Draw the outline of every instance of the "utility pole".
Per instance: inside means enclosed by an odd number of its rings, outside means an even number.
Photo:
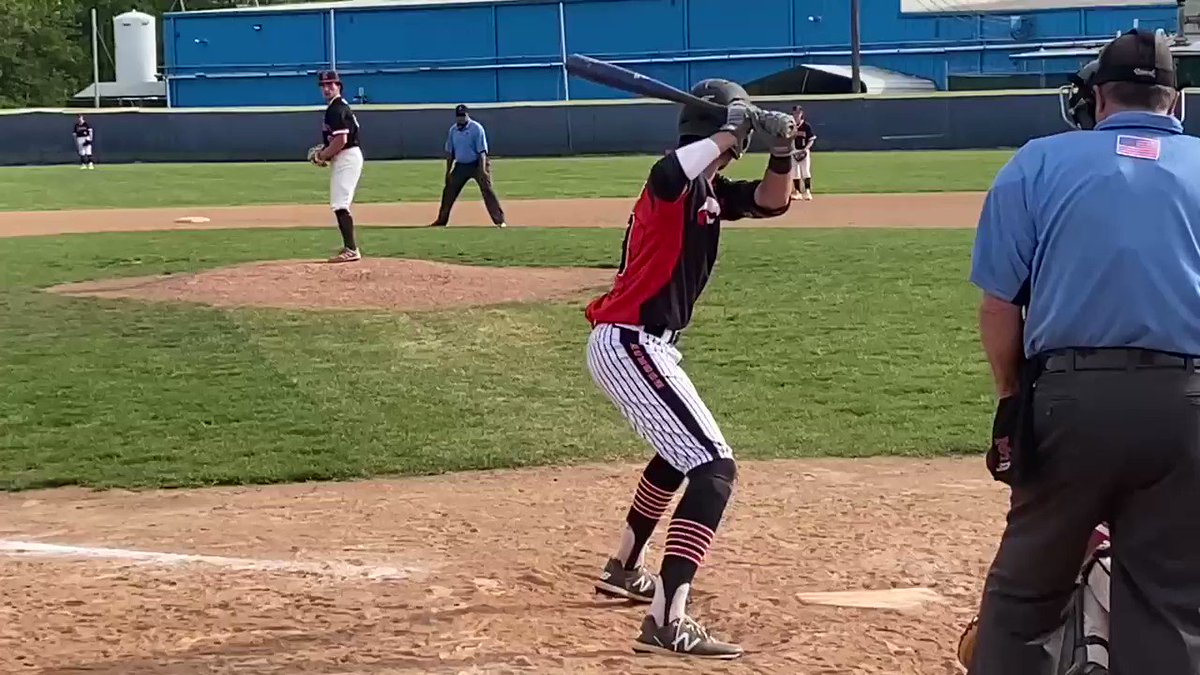
[[[856,94],[861,93],[861,48],[860,25],[860,0],[851,0],[851,24],[850,28],[851,44],[852,92]]]

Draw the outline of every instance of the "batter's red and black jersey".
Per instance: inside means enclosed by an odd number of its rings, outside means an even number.
[[[588,304],[584,314],[592,325],[600,323],[623,323],[677,331],[689,325],[695,303],[706,285],[717,257],[721,222],[750,217],[770,217],[786,211],[786,207],[777,211],[764,210],[755,203],[754,194],[760,181],[733,181],[719,175],[710,183],[705,177],[688,180],[675,153],[671,152],[654,165],[630,216],[624,239],[620,264],[612,289]]]
[[[342,97],[338,97],[329,103],[324,115],[322,136],[324,144],[328,146],[333,135],[346,134],[346,141],[345,148],[359,147],[359,125],[356,117],[347,102]]]

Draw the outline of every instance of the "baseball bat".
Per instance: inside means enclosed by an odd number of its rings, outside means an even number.
[[[578,54],[572,54],[566,58],[565,67],[569,73],[586,80],[627,92],[683,104],[693,104],[724,113],[725,106],[700,98],[655,79],[611,63]]]

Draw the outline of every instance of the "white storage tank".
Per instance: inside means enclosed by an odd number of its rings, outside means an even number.
[[[114,16],[115,74],[117,83],[136,82],[155,82],[158,69],[156,19],[152,16],[135,10]]]

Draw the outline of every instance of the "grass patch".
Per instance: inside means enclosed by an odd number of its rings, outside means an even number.
[[[648,451],[590,380],[583,358],[588,329],[577,303],[408,314],[213,309],[193,306],[66,298],[37,290],[59,282],[214,267],[263,257],[304,257],[320,249],[327,233],[304,230],[82,235],[8,240],[0,250],[0,366],[6,394],[0,400],[0,488],[8,490],[71,484],[121,487],[259,483],[644,458]],[[974,292],[966,282],[971,232],[835,231],[728,228],[715,276],[681,345],[685,366],[741,458],[943,454],[981,450],[991,412],[987,373],[974,333]],[[621,230],[518,230],[372,231],[372,253],[487,264],[608,266],[616,260]]]
[[[155,164],[99,165],[96,171],[80,171],[74,166],[0,168],[0,210],[51,210],[93,208],[324,203],[328,196],[328,172],[303,163],[227,163],[218,164]],[[888,193],[986,190],[1001,165],[1012,155],[1010,151],[946,151],[942,152],[903,152],[815,153],[814,160],[815,187],[822,193]],[[495,183],[502,199],[550,198],[631,197],[637,193],[654,158],[645,156],[545,158],[497,158],[494,162]],[[356,202],[436,201],[440,198],[444,161],[374,161],[368,158]],[[761,174],[766,158],[758,154],[741,160],[730,169],[731,176],[750,178]],[[460,199],[479,200],[478,190],[469,185]]]

